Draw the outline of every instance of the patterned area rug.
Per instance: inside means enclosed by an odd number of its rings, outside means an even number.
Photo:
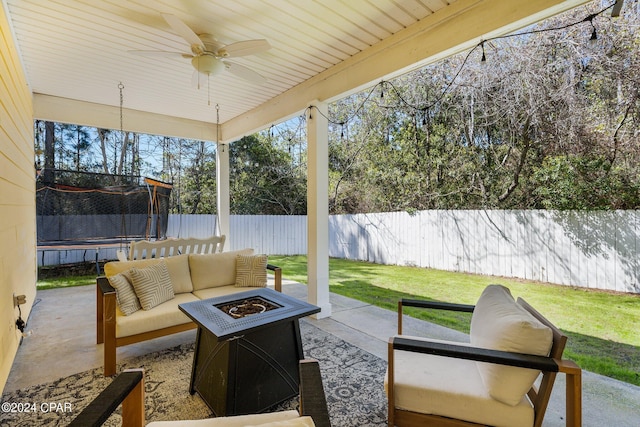
[[[305,321],[300,322],[305,356],[319,360],[333,427],[370,426],[386,426],[386,397],[383,386],[386,364],[383,360],[311,325]],[[2,395],[3,409],[0,413],[0,426],[65,426],[102,390],[113,380],[102,376],[102,367],[46,383]],[[211,412],[198,395],[191,396],[188,391],[194,345],[184,345],[124,361],[118,369],[145,368],[145,404],[147,421],[211,418]],[[272,410],[297,409],[298,403],[296,398],[280,405]],[[121,424],[121,416],[116,412],[105,425],[116,426]],[[8,402],[15,403],[15,412],[5,411]]]

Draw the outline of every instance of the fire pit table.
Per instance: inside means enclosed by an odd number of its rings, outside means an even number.
[[[297,395],[299,383],[298,362],[304,357],[298,319],[319,312],[321,308],[267,288],[256,288],[244,292],[179,305],[180,309],[198,325],[190,385],[190,394],[198,393],[217,416],[237,415],[262,412],[273,406]]]

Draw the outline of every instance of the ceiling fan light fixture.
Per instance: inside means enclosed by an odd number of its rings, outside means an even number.
[[[219,59],[212,55],[207,54],[203,54],[192,58],[191,62],[193,67],[200,73],[208,75],[215,75],[221,72],[225,69],[224,63]]]

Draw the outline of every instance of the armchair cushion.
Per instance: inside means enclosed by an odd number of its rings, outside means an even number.
[[[147,427],[244,427],[252,425],[257,426],[268,423],[295,420],[299,419],[300,415],[296,410],[289,410],[269,413],[255,414],[234,416],[213,418],[198,420],[160,421],[152,422],[147,425]]]
[[[162,303],[174,298],[175,294],[165,261],[149,267],[141,269],[134,267],[129,271],[132,281],[133,287],[143,309],[147,311]]]
[[[395,407],[419,413],[432,414],[452,418],[459,418],[463,409],[465,420],[485,425],[517,427],[533,425],[534,409],[527,397],[522,397],[515,406],[505,404],[492,398],[484,385],[474,361],[470,360],[452,358],[399,350],[394,350]],[[442,342],[446,341],[405,336],[414,340]],[[457,346],[470,344],[456,342]],[[384,387],[388,387],[386,377]]]
[[[508,288],[500,285],[490,285],[484,290],[475,307],[471,320],[470,341],[472,346],[491,349],[543,356],[547,356],[552,346],[553,334],[550,328],[543,324],[521,306],[515,302]],[[492,397],[500,402],[513,406],[518,405],[531,387],[540,373],[536,370],[492,364],[483,362],[477,362],[478,370],[483,383]]]
[[[306,416],[288,420],[280,421],[276,421],[260,424],[255,424],[247,425],[247,427],[316,427],[311,417]]]

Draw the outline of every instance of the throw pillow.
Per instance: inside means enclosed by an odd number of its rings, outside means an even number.
[[[127,316],[141,309],[141,305],[131,284],[128,276],[127,278],[127,273],[120,273],[107,279],[112,287],[116,289],[116,298],[118,306],[123,313],[123,314]]]
[[[147,311],[164,302],[174,298],[174,291],[165,261],[147,268],[131,268],[130,273],[133,287],[143,309]]]
[[[236,258],[236,278],[235,287],[266,287],[267,283],[267,275],[266,271],[267,261],[267,255],[243,255],[239,254]]]
[[[548,355],[552,345],[553,335],[551,329],[538,320],[514,300],[508,288],[500,285],[489,285],[483,292],[476,305],[471,319],[470,342],[472,346],[497,350],[544,356]],[[481,362],[476,363],[482,380],[490,395],[495,399],[503,403],[513,406],[517,405],[531,387],[540,372],[536,370]]]

